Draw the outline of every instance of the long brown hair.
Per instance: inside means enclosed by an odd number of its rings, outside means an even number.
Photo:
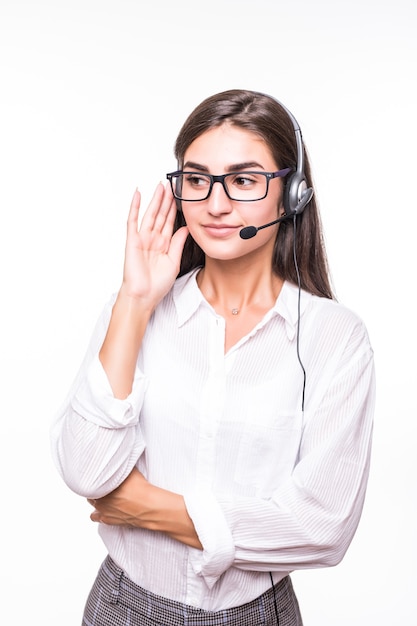
[[[179,170],[182,167],[185,153],[192,142],[203,133],[226,122],[257,134],[263,139],[269,148],[279,168],[290,167],[295,171],[297,164],[297,147],[293,123],[284,107],[275,99],[265,94],[246,90],[229,90],[211,96],[198,105],[185,121],[176,140],[174,153],[177,159]],[[314,195],[308,206],[296,219],[296,232],[295,251],[298,267],[301,287],[311,293],[333,299],[334,295],[332,290],[319,212]],[[272,270],[283,279],[298,285],[298,278],[294,258],[294,223],[291,218],[280,224],[276,237],[272,261]],[[183,253],[179,276],[205,264],[205,256],[203,251],[189,235]],[[307,153],[304,145],[304,172],[308,187],[314,187]],[[185,224],[184,217],[180,209],[177,214],[174,231]]]

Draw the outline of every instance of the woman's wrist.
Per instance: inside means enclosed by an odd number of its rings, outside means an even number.
[[[165,533],[181,542],[196,548],[202,549],[202,547],[192,521],[187,511],[183,496],[167,490],[162,489],[151,484],[147,483],[146,489],[147,493],[144,502],[147,510],[142,513],[142,518],[140,522],[141,527],[156,531]]]
[[[157,303],[155,303],[147,296],[143,296],[133,293],[129,288],[127,284],[123,282],[118,292],[115,304],[117,303],[129,313],[133,315],[138,315],[148,317],[152,315]]]

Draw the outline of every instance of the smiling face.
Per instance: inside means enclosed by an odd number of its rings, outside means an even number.
[[[241,229],[249,225],[260,226],[276,219],[282,214],[282,181],[278,178],[270,180],[268,195],[262,200],[251,202],[241,202],[229,199],[220,183],[214,183],[210,197],[203,201],[182,203],[182,210],[191,235],[209,258],[224,260],[236,259],[251,254],[265,255],[270,262],[278,225],[274,225],[258,232],[256,236],[249,240],[244,240],[238,235]],[[192,142],[185,152],[183,170],[214,175],[248,171],[273,172],[279,169],[265,141],[254,133],[226,123],[205,132]]]

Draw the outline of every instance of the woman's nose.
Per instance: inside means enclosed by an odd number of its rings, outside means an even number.
[[[224,213],[229,213],[233,209],[232,202],[227,195],[225,190],[223,186],[220,182],[214,182],[211,193],[208,199],[207,198],[209,212],[214,215],[218,215]]]

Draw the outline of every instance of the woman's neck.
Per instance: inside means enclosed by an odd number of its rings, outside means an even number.
[[[279,294],[284,281],[272,272],[272,267],[266,270],[264,264],[260,265],[247,263],[243,259],[225,262],[206,258],[206,266],[198,273],[197,282],[205,298],[213,307],[217,313],[225,317],[249,314],[256,317],[262,317],[274,304]]]

